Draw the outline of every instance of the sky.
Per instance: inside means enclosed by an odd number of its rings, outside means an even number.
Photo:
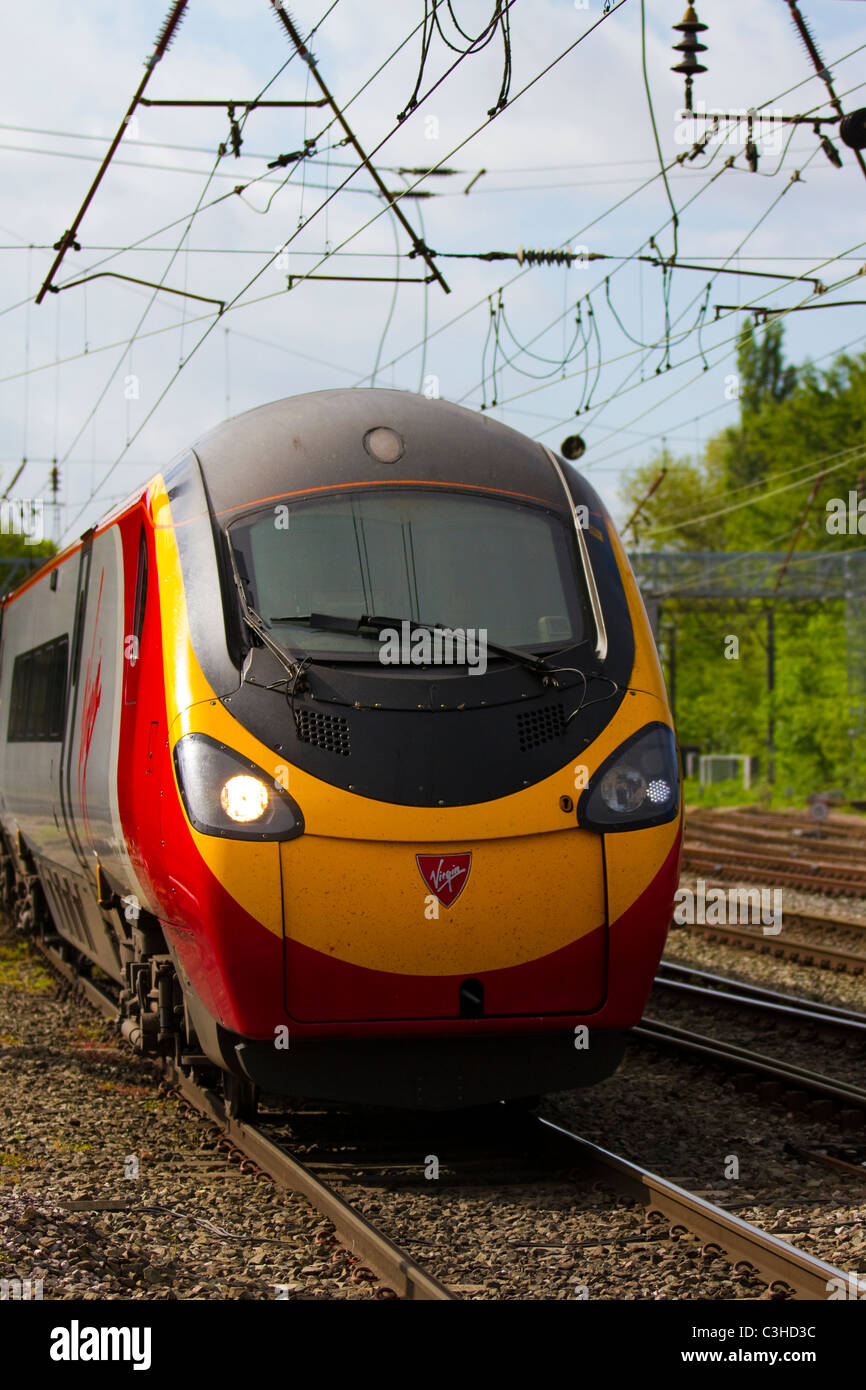
[[[695,456],[710,436],[737,419],[735,347],[745,305],[823,305],[784,317],[787,356],[828,365],[839,350],[866,350],[865,307],[832,305],[866,297],[853,277],[866,260],[866,178],[833,124],[822,127],[843,160],[834,168],[811,125],[761,127],[757,173],[745,165],[746,122],[730,120],[703,153],[660,176],[660,165],[688,153],[707,122],[682,120],[683,78],[670,71],[684,0],[645,0],[617,0],[513,0],[509,8],[511,69],[508,102],[492,119],[504,78],[502,27],[479,52],[459,51],[490,22],[494,0],[442,0],[414,107],[401,122],[419,76],[425,0],[296,0],[290,12],[353,131],[391,191],[411,188],[434,196],[399,203],[451,290],[422,280],[429,271],[332,117],[322,106],[242,109],[245,98],[305,102],[321,94],[266,0],[190,0],[180,28],[145,90],[148,99],[220,101],[220,107],[139,107],[52,283],[61,291],[35,298],[142,77],[169,0],[86,0],[82,7],[46,0],[6,13],[0,135],[4,193],[0,221],[0,495],[48,503],[52,461],[60,470],[59,504],[45,525],[52,538],[70,541],[222,419],[262,403],[306,391],[371,384],[436,394],[492,415],[554,447],[578,433],[587,445],[580,466],[621,520],[623,483],[665,445],[678,457]],[[834,115],[783,0],[701,0],[706,71],[693,81],[697,111]],[[866,103],[866,0],[803,0],[802,8],[847,113]],[[475,258],[522,248],[577,252],[571,267]],[[232,154],[227,101],[240,117],[241,157]],[[305,147],[311,156],[268,170],[268,163]],[[676,270],[650,264],[677,253]],[[324,275],[383,277],[377,280],[327,280]],[[817,297],[810,274],[831,289]],[[453,173],[406,174],[435,166]]]

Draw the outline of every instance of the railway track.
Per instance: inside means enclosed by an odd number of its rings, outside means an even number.
[[[768,936],[758,928],[737,927],[702,923],[693,923],[684,928],[672,922],[671,929],[675,932],[686,930],[711,940],[783,959],[788,959],[818,968],[860,974],[866,970],[866,953],[789,937],[783,932],[777,936]],[[832,923],[803,917],[803,923],[810,922],[820,927],[832,926]],[[855,927],[855,923],[839,923],[847,927]],[[866,923],[862,923],[860,929],[866,929]]]
[[[866,1015],[862,1012],[820,1003],[719,975],[715,973],[663,960],[655,981],[657,987],[704,1000],[728,1002],[764,1013],[801,1020],[808,1023],[839,1028],[850,1034],[866,1036]]]
[[[797,836],[795,831],[786,835],[775,833],[762,835],[734,828],[718,827],[702,824],[697,828],[689,822],[688,842],[713,847],[782,856],[797,863],[809,863],[816,861],[829,868],[834,867],[844,870],[851,865],[852,858],[860,858],[864,847],[857,841],[831,840],[809,836]]]
[[[260,1127],[227,1115],[223,1100],[209,1089],[196,1083],[169,1059],[154,1056],[149,1058],[170,1085],[176,1089],[193,1108],[219,1126],[231,1144],[260,1170],[266,1173],[278,1184],[301,1194],[333,1224],[338,1240],[402,1298],[409,1300],[452,1300],[454,1295],[418,1265],[409,1253],[401,1249],[292,1155],[274,1143]],[[37,944],[49,963],[94,1007],[109,1021],[117,1022],[118,1013],[115,1001],[93,981],[80,974],[55,947],[43,942]]]
[[[536,1158],[542,1160],[549,1176],[565,1170],[578,1183],[596,1182],[644,1208],[648,1220],[655,1214],[670,1222],[670,1238],[675,1241],[685,1232],[702,1242],[705,1252],[721,1256],[738,1271],[748,1270],[769,1286],[772,1296],[799,1299],[826,1299],[834,1281],[850,1279],[848,1273],[764,1230],[711,1202],[542,1118],[528,1115],[509,1119],[512,1130],[509,1146],[529,1144]],[[257,1172],[264,1172],[279,1184],[301,1194],[333,1223],[337,1239],[387,1287],[405,1300],[454,1301],[460,1294],[427,1270],[407,1250],[394,1242],[308,1165],[297,1158],[257,1124],[228,1116],[222,1098],[199,1084],[166,1059],[151,1059],[190,1106],[221,1128],[229,1145],[242,1153]],[[117,1011],[112,998],[91,979],[80,975],[65,956],[48,942],[39,945],[44,956],[66,981],[106,1018],[116,1022]],[[351,1154],[343,1163],[345,1179],[358,1181],[358,1155]]]
[[[866,969],[866,954],[787,937],[783,934],[777,937],[768,937],[756,929],[740,928],[696,923],[689,924],[687,930],[712,940],[782,959],[788,959],[818,968],[860,974]],[[681,930],[678,924],[672,924],[672,930]]]
[[[742,1081],[759,1081],[763,1098],[799,1108],[811,1097],[815,1117],[828,1118],[835,1111],[843,1124],[851,1128],[866,1123],[866,1088],[831,1078],[818,1071],[740,1045],[727,1039],[646,1015],[632,1034],[638,1041],[719,1065],[734,1072]],[[833,1029],[845,1036],[860,1039],[866,1038],[866,1014],[804,999],[663,960],[655,986],[682,999],[745,1009],[778,1020],[801,1022],[807,1026]]]
[[[698,807],[689,813],[689,823],[699,828],[721,826],[738,828],[750,836],[764,834],[778,834],[789,836],[796,831],[811,837],[817,835],[826,836],[849,843],[859,842],[866,846],[866,819],[841,818],[831,813],[827,820],[817,823],[808,813],[788,812],[767,812],[750,808],[733,809],[720,812],[705,810]]]
[[[747,868],[755,881],[838,895],[866,896],[866,826],[831,818],[819,823],[806,816],[738,811],[718,813],[696,811],[688,815],[682,862],[683,869],[698,872],[712,871],[728,879],[735,870]]]
[[[839,896],[866,897],[866,870],[850,865],[826,864],[814,857],[799,864],[789,855],[781,862],[778,854],[767,854],[742,848],[719,847],[689,838],[685,843],[681,861],[681,871],[699,873],[711,872],[725,879],[742,879],[742,869],[748,869],[755,883],[769,884],[775,887],[789,886],[800,890]],[[780,868],[780,862],[788,866]]]
[[[539,1122],[561,1145],[573,1146],[585,1171],[644,1205],[649,1210],[659,1211],[673,1223],[672,1230],[685,1229],[709,1246],[715,1246],[736,1267],[742,1263],[749,1264],[768,1285],[771,1293],[785,1294],[797,1299],[825,1299],[828,1295],[828,1281],[840,1277],[835,1267],[692,1193],[545,1120]],[[866,1294],[865,1277],[857,1283]]]
[[[827,1102],[827,1109],[821,1109],[820,1104],[813,1107],[814,1117],[827,1118],[836,1109],[843,1124],[850,1127],[866,1123],[866,1090],[830,1079],[821,1073],[786,1062],[724,1040],[644,1015],[640,1025],[631,1031],[631,1036],[650,1045],[674,1050],[717,1065],[750,1082],[758,1078],[768,1083],[761,1087],[762,1098],[771,1101],[779,1100],[794,1109],[802,1106],[804,1097]]]

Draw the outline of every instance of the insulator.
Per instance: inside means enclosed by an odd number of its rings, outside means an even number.
[[[576,257],[571,248],[560,250],[549,249],[545,250],[520,247],[515,255],[519,264],[536,265],[546,264],[551,265],[558,265],[565,264],[569,266]]]
[[[686,57],[683,61],[676,65],[672,65],[671,71],[689,76],[708,71],[706,67],[699,63],[692,57]]]
[[[745,157],[749,168],[751,172],[757,172],[758,164],[758,150],[753,140],[749,139],[745,146]]]
[[[839,152],[827,136],[823,136],[820,141],[820,144],[829,161],[837,168],[843,168],[843,162]]]
[[[154,51],[144,61],[144,66],[151,72],[164,55],[170,45],[184,14],[188,0],[176,0],[158,35]]]
[[[839,130],[842,141],[850,148],[857,150],[866,149],[866,108],[860,108],[844,116],[841,120]]]
[[[673,27],[675,31],[681,32],[684,36],[682,40],[674,46],[674,52],[680,52],[684,55],[682,60],[670,70],[690,77],[697,73],[704,72],[708,69],[697,61],[696,54],[707,51],[707,46],[699,42],[696,34],[707,31],[708,26],[700,22],[693,7],[689,5],[681,22]]]
[[[700,21],[693,6],[689,5],[686,10],[683,19],[678,25],[671,26],[677,31],[689,34],[707,31],[708,26]]]

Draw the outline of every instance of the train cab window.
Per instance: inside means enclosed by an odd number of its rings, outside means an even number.
[[[230,528],[231,542],[250,580],[248,588],[254,607],[270,626],[275,638],[289,647],[367,657],[379,651],[376,636],[314,629],[308,617],[318,613],[356,619],[365,614],[411,619],[458,629],[486,629],[489,641],[540,652],[579,644],[593,631],[584,580],[575,563],[574,538],[567,521],[547,508],[495,498],[406,487],[300,502],[291,507],[288,526],[275,524],[274,509],[239,518]]]
[[[62,741],[66,698],[69,641],[67,635],[62,636],[16,656],[13,668],[7,742]]]

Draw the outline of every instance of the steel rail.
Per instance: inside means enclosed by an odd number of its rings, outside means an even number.
[[[839,837],[859,839],[866,842],[866,821],[852,815],[843,820],[831,811],[828,819],[818,822],[807,812],[773,812],[747,808],[722,809],[717,811],[694,806],[689,815],[690,823],[697,826],[729,825],[736,824],[749,829],[769,830],[776,829],[788,832],[792,829],[825,830]]]
[[[333,1224],[340,1243],[406,1301],[457,1301],[457,1295],[423,1269],[408,1253],[401,1249],[290,1153],[273,1142],[262,1130],[248,1122],[228,1117],[219,1096],[194,1082],[172,1060],[145,1053],[142,1059],[153,1063],[166,1081],[203,1115],[217,1124],[230,1141],[279,1185],[303,1196]],[[47,942],[32,941],[55,969],[106,1018],[116,1022],[119,1016],[116,1002],[92,981],[75,970],[57,949]]]
[[[755,1073],[793,1088],[798,1088],[845,1106],[866,1112],[866,1091],[790,1063],[771,1058],[738,1045],[644,1016],[640,1024],[629,1032],[629,1037],[652,1044],[665,1045],[722,1063],[740,1065]]]
[[[779,864],[780,853],[767,853],[742,846],[715,845],[703,840],[689,840],[684,847],[685,856],[694,853],[712,853],[726,860],[738,860],[749,865],[754,864],[759,867],[766,864],[775,869]],[[850,861],[852,856],[834,858],[819,854],[794,855],[789,853],[785,861],[794,867],[802,866],[805,871],[817,872],[825,869],[833,871],[842,870],[842,876],[849,874],[856,880],[866,882],[866,870]],[[787,842],[779,846],[780,852],[784,852]]]
[[[845,896],[866,896],[866,876],[862,876],[857,880],[835,878],[818,873],[798,872],[792,869],[764,868],[749,861],[748,857],[735,852],[717,851],[710,848],[697,850],[689,846],[684,848],[680,869],[699,868],[712,868],[718,875],[739,878],[738,867],[744,864],[757,871],[755,877],[763,875],[762,881],[778,886],[788,885],[806,891],[815,891],[819,893],[833,892]],[[735,861],[729,864],[722,862],[728,859]]]
[[[458,1296],[421,1268],[409,1254],[396,1245],[293,1155],[276,1144],[260,1128],[245,1121],[227,1117],[220,1096],[197,1085],[172,1063],[165,1060],[161,1068],[165,1076],[196,1109],[220,1126],[227,1137],[278,1184],[302,1195],[333,1224],[341,1244],[366,1265],[390,1288],[409,1301],[456,1301]]]
[[[686,838],[686,848],[698,850],[711,849],[740,854],[744,857],[777,860],[781,856],[795,863],[845,871],[863,872],[852,860],[862,855],[862,847],[855,843],[824,840],[820,841],[782,834],[749,832],[748,839],[744,833],[736,829],[728,830],[702,827],[696,834],[693,830]]]
[[[786,911],[783,918],[787,924],[794,924],[798,926],[827,928],[844,930],[848,929],[861,932],[866,931],[866,919],[842,918],[815,914],[804,911]]]
[[[771,936],[748,929],[702,923],[688,923],[687,929],[719,942],[756,950],[761,954],[796,960],[819,968],[845,970],[855,973],[866,971],[866,955],[790,938],[783,935]],[[676,945],[669,936],[668,944]]]
[[[830,1280],[840,1280],[847,1288],[850,1282],[848,1274],[657,1175],[537,1116],[533,1123],[549,1139],[554,1139],[571,1161],[577,1151],[582,1167],[616,1190],[661,1213],[702,1240],[714,1243],[731,1262],[745,1262],[772,1286],[782,1281],[796,1299],[828,1298]],[[332,1222],[341,1243],[407,1301],[456,1301],[457,1296],[423,1269],[305,1166],[246,1121],[227,1117],[220,1096],[189,1079],[171,1060],[151,1057],[164,1077],[197,1110],[220,1127],[230,1142],[277,1183],[299,1193]],[[37,941],[41,953],[107,1018],[117,1020],[118,1010],[110,996],[76,970],[51,944]],[[821,1092],[866,1107],[866,1095],[851,1088],[820,1086]],[[649,1019],[634,1032],[658,1041],[656,1030],[665,1028]],[[800,1084],[809,1074],[787,1066],[784,1075]],[[725,1048],[739,1061],[750,1057],[743,1049]],[[781,1068],[764,1066],[776,1076],[781,1075]],[[714,1046],[701,1049],[715,1056]]]
[[[832,1005],[779,991],[750,981],[740,981],[712,972],[663,959],[661,964],[664,968],[680,974],[698,978],[730,988],[732,992],[739,993],[754,998],[801,1008],[808,1013],[818,1009],[835,1018],[866,1024],[866,1013],[841,1006]]]
[[[715,824],[703,822],[698,825],[691,822],[688,829],[687,842],[696,846],[711,845],[740,847],[745,844],[752,850],[786,848],[800,858],[813,852],[823,863],[835,859],[847,864],[855,851],[861,851],[865,847],[856,840],[815,833],[808,835],[773,828],[747,827],[741,825]]]
[[[720,1000],[773,1014],[801,1019],[814,1024],[842,1027],[853,1033],[866,1033],[866,1014],[831,1005],[824,1005],[703,971],[662,961],[664,971],[709,981],[707,985],[696,984],[686,980],[671,979],[664,975],[656,975],[655,986],[682,992],[711,1001]]]
[[[544,1119],[537,1122],[562,1146],[570,1145],[585,1167],[601,1181],[636,1199],[650,1210],[658,1210],[675,1223],[681,1224],[700,1239],[716,1245],[734,1263],[747,1262],[771,1285],[781,1282],[791,1289],[795,1300],[828,1299],[830,1280],[840,1280],[846,1289],[852,1279],[860,1297],[866,1296],[866,1281],[798,1248],[640,1166],[622,1158]]]

